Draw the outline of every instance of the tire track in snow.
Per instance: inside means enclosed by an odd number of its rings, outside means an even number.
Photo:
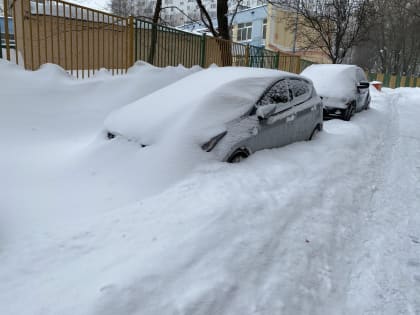
[[[411,111],[410,106],[415,104],[407,104],[403,106],[402,97],[397,91],[391,95],[392,120],[387,146],[386,154],[382,157],[382,173],[378,172],[378,179],[377,188],[373,197],[367,208],[369,214],[361,236],[362,248],[359,254],[358,262],[353,271],[350,286],[350,292],[348,301],[350,314],[419,314],[420,310],[418,299],[420,295],[420,288],[415,275],[411,274],[410,269],[420,269],[416,265],[420,260],[420,248],[412,240],[412,236],[417,239],[419,219],[418,212],[420,201],[418,191],[419,175],[413,164],[417,160],[420,146],[420,142],[411,137],[407,138],[403,134],[413,132],[417,129],[409,127],[407,122],[416,117],[420,118],[420,111]],[[417,257],[413,260],[406,261],[411,256]]]

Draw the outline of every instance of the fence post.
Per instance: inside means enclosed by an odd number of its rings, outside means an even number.
[[[277,53],[274,57],[274,69],[278,69],[279,65],[280,54],[278,51]]]
[[[296,70],[296,74],[299,74],[301,71],[301,57],[298,57],[297,59],[296,68],[297,72]]]
[[[396,88],[401,86],[402,80],[403,78],[399,75],[397,75],[395,85]]]
[[[245,65],[243,66],[248,67],[249,67],[249,62],[250,48],[248,43],[245,47]]]
[[[200,53],[200,66],[204,68],[205,67],[206,55],[206,35],[204,32],[201,38]]]
[[[5,36],[6,50],[6,57],[9,62],[10,60],[10,46],[9,37],[8,12],[8,0],[3,0],[4,19]]]
[[[377,77],[377,73],[368,73],[368,77],[369,81],[376,81]]]
[[[136,56],[134,56],[133,38],[134,30],[135,24],[134,26],[133,16],[129,16],[129,67],[130,67],[134,65]],[[137,46],[136,44],[136,48],[137,50]],[[137,38],[136,39],[137,41]]]

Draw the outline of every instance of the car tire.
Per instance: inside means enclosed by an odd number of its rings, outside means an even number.
[[[370,104],[371,100],[369,95],[366,101],[366,105],[365,103],[364,109],[366,110],[370,109]]]
[[[355,104],[353,103],[349,105],[347,109],[344,113],[343,118],[343,120],[348,121],[352,120],[351,119],[351,118],[355,112]]]
[[[249,155],[246,151],[242,150],[237,150],[228,158],[227,162],[230,163],[239,163],[241,162],[249,156]]]
[[[317,125],[312,132],[308,140],[309,141],[311,141],[315,139],[320,131],[321,131],[321,127],[318,125]]]

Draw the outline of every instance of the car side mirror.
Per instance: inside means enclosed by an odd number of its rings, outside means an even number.
[[[365,89],[369,88],[370,84],[369,82],[365,81],[361,81],[357,86],[358,89]]]
[[[256,113],[257,116],[260,121],[266,119],[274,113],[276,108],[276,104],[270,104],[266,105],[263,105],[258,107]]]

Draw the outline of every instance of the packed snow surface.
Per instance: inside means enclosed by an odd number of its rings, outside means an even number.
[[[331,120],[324,123],[324,130],[314,141],[297,143],[281,148],[258,152],[240,164],[228,164],[209,159],[205,153],[193,154],[187,161],[179,160],[176,155],[154,156],[135,142],[124,139],[106,140],[103,134],[105,117],[144,96],[142,88],[150,76],[189,71],[183,68],[155,69],[136,65],[127,76],[112,77],[103,72],[93,79],[78,81],[69,77],[60,69],[51,65],[35,72],[25,72],[15,66],[0,61],[0,285],[0,315],[160,314],[418,314],[420,310],[420,105],[420,89],[384,89],[383,94],[371,89],[372,99],[371,109],[355,115],[350,122]],[[166,108],[171,99],[161,98],[162,106]]]

